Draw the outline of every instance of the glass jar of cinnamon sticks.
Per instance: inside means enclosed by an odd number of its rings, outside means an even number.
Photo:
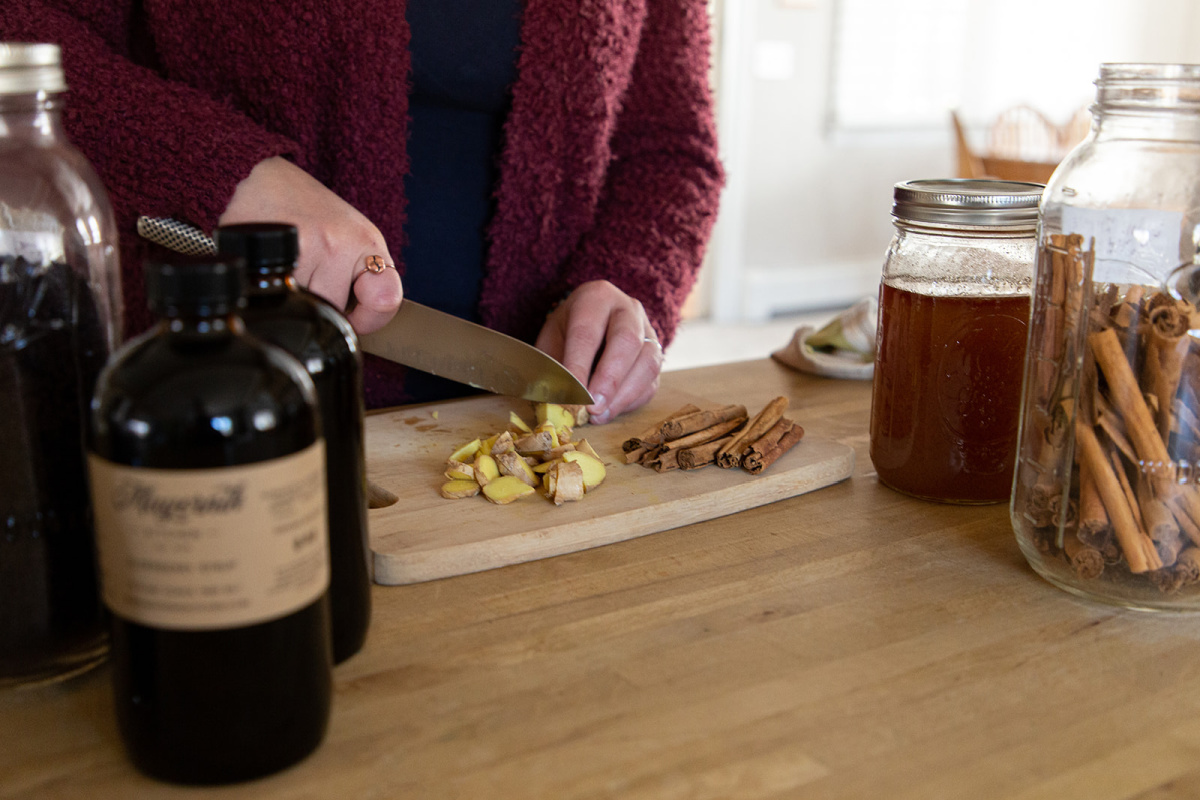
[[[1102,64],[1091,132],[1054,172],[1042,200],[1030,333],[1023,386],[1020,443],[1010,512],[1019,546],[1032,567],[1047,580],[1077,595],[1125,606],[1152,609],[1200,609],[1200,358],[1197,249],[1200,245],[1200,65]]]

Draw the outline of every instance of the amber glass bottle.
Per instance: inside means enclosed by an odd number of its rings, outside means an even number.
[[[242,311],[249,332],[288,351],[305,366],[316,388],[326,442],[331,576],[330,599],[334,663],[341,663],[360,650],[368,632],[371,610],[371,581],[368,543],[361,356],[356,334],[344,316],[329,303],[299,286],[292,275],[298,252],[298,232],[291,224],[252,223],[219,227],[214,238],[222,256],[244,258],[247,277],[247,305]]]
[[[328,608],[328,563],[323,441],[313,385],[303,367],[282,350],[247,335],[236,311],[244,290],[240,263],[212,260],[147,265],[147,296],[160,324],[120,350],[99,377],[93,408],[89,461],[103,599],[112,616],[111,648],[117,716],[121,734],[135,765],[154,778],[186,783],[225,783],[266,775],[302,759],[322,741],[330,712],[332,668]]]

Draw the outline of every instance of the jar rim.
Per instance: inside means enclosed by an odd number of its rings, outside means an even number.
[[[1105,62],[1100,64],[1098,81],[1113,80],[1152,80],[1173,82],[1178,81],[1193,81],[1200,80],[1200,64],[1161,63],[1155,62]]]
[[[1136,111],[1181,111],[1193,113],[1200,108],[1200,64],[1145,63],[1127,63],[1107,62],[1101,64],[1098,77],[1094,82],[1096,89],[1096,101],[1092,108],[1093,114],[1108,109],[1124,109]]]

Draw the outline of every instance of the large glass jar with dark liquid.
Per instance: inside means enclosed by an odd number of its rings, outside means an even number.
[[[72,675],[99,663],[106,651],[105,627],[98,596],[84,454],[85,417],[97,375],[118,339],[121,319],[116,229],[106,193],[91,167],[65,136],[61,115],[65,85],[56,44],[0,44],[0,686],[37,683]]]
[[[870,454],[880,481],[893,489],[924,499],[967,505],[1007,501],[1011,490],[1017,437],[1020,388],[1026,343],[1040,184],[991,180],[935,179],[908,181],[895,185],[893,217],[896,231],[886,257],[879,297],[879,315],[870,430]]]

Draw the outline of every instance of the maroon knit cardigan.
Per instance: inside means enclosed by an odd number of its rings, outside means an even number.
[[[0,40],[59,42],[70,88],[65,114],[68,133],[96,168],[111,195],[120,231],[128,335],[148,327],[140,265],[149,250],[134,232],[138,215],[174,217],[211,231],[237,185],[257,162],[274,155],[286,155],[373,220],[397,255],[404,238],[406,147],[410,62],[404,0],[7,0],[0,16]],[[642,302],[664,344],[670,342],[716,215],[721,178],[708,82],[709,26],[704,0],[526,0],[512,107],[506,124],[480,309],[485,324],[532,342],[554,301],[585,281],[605,278]],[[365,391],[369,408],[403,402],[402,368],[368,357]]]

